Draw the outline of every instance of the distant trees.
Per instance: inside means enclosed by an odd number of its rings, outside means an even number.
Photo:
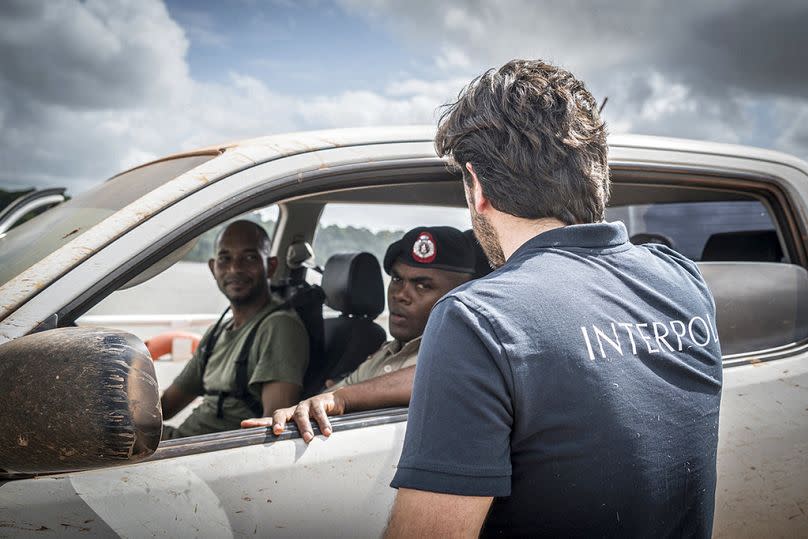
[[[404,236],[404,230],[385,230],[374,232],[366,228],[359,228],[351,226],[345,227],[334,225],[324,227],[318,226],[313,246],[316,264],[322,267],[330,256],[336,253],[366,251],[376,256],[381,264],[388,245]],[[215,240],[219,232],[229,223],[225,223],[206,232],[199,237],[195,245],[184,258],[184,261],[205,262],[212,257]],[[263,226],[272,238],[277,223],[273,220],[263,220],[256,214],[245,217]]]
[[[21,196],[25,195],[34,191],[34,188],[27,189],[16,191],[8,191],[0,188],[0,210],[1,210],[13,202],[13,201]]]
[[[325,227],[318,227],[314,242],[315,260],[318,265],[323,266],[329,257],[336,253],[365,251],[375,255],[381,264],[385,253],[389,245],[403,236],[404,231],[396,230],[385,230],[373,232],[366,228],[359,228],[351,226],[343,227],[336,225],[330,225]]]
[[[34,187],[17,191],[8,191],[0,188],[0,211],[4,210],[17,199],[30,194],[37,190]],[[11,228],[18,226],[48,210],[55,205],[52,204],[38,207],[19,218],[15,219],[15,224],[12,225]],[[63,193],[64,199],[65,201],[70,200],[71,197]]]
[[[214,255],[214,243],[218,235],[232,220],[211,229],[199,236],[196,243],[183,259],[184,261],[199,262],[206,262]],[[272,220],[262,220],[258,214],[251,214],[245,217],[239,217],[238,220],[250,220],[264,227],[271,239],[274,233],[276,222]]]

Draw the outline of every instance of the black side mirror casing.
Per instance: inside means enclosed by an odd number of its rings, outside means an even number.
[[[160,441],[162,425],[159,391],[152,360],[145,346],[137,337],[121,331],[99,328],[62,328],[24,336],[0,345],[0,470],[10,474],[37,474],[82,470],[140,461],[152,454]]]

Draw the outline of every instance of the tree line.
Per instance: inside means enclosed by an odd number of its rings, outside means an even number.
[[[398,240],[404,234],[404,230],[383,230],[375,232],[363,227],[330,225],[323,227],[318,225],[315,235],[313,248],[315,253],[315,263],[323,268],[330,255],[342,252],[354,252],[365,251],[375,255],[381,263],[388,246],[393,242]],[[195,245],[184,258],[185,261],[200,262],[206,262],[212,257],[216,238],[227,222],[206,232],[199,237]],[[261,220],[257,214],[245,217],[264,227],[272,238],[277,223],[273,220]]]

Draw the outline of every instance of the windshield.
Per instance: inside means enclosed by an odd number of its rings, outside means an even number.
[[[101,221],[157,187],[209,160],[216,155],[196,155],[163,161],[135,169],[115,177],[51,209],[15,228],[0,238],[0,287],[54,251],[76,238]]]

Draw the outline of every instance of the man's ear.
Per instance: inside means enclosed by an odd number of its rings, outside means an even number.
[[[275,256],[267,257],[267,271],[266,275],[267,279],[271,279],[277,269],[278,265],[278,258]]]
[[[215,260],[212,258],[211,257],[208,261],[208,266],[211,273],[215,278],[214,268]]]
[[[471,163],[467,162],[465,165],[466,169],[469,173],[471,175],[472,181],[470,186],[466,185],[467,191],[467,197],[469,204],[473,203],[475,209],[477,213],[482,213],[492,206],[483,193],[480,181]]]

